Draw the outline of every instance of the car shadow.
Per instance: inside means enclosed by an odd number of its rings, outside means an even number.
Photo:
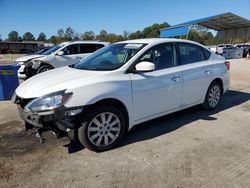
[[[171,114],[134,126],[126,136],[118,147],[122,147],[133,143],[142,141],[154,138],[162,135],[167,134],[189,124],[190,123],[201,119],[209,121],[215,121],[218,119],[211,116],[220,112],[239,105],[250,100],[250,93],[243,92],[239,91],[229,90],[221,99],[220,103],[216,109],[211,111],[204,111],[198,106],[193,107]]]
[[[69,140],[69,143],[64,145],[62,145],[68,149],[68,153],[70,154],[78,152],[86,148],[77,140]]]
[[[220,103],[216,109],[211,111],[204,111],[198,106],[193,107],[177,112],[155,119],[149,121],[144,123],[139,124],[133,127],[128,133],[120,144],[116,148],[125,146],[133,143],[142,141],[154,138],[162,135],[167,134],[189,124],[190,123],[201,119],[209,121],[215,121],[218,119],[211,116],[220,112],[239,105],[250,100],[250,93],[242,92],[241,91],[229,90],[221,99]],[[85,148],[77,141],[70,141],[70,143],[63,146],[68,148],[68,153],[75,153]]]

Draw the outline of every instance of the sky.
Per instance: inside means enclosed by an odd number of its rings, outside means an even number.
[[[65,29],[70,26],[78,33],[82,33],[86,31],[94,31],[96,35],[103,29],[111,33],[121,34],[125,31],[133,32],[142,29],[155,23],[161,23],[166,22],[172,25],[195,19],[211,16],[227,12],[231,12],[248,19],[250,19],[250,0],[0,0],[0,34],[2,39],[6,39],[10,31],[15,30],[22,36],[25,32],[29,31],[36,37],[42,32],[46,33],[47,38],[57,34],[57,30],[61,28]]]

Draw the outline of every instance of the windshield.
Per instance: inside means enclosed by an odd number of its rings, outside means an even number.
[[[43,54],[51,48],[45,48],[40,50],[36,52],[34,53],[36,54],[41,54],[39,55]]]
[[[57,45],[53,47],[47,51],[42,54],[44,55],[49,55],[53,53],[63,46],[64,45]]]
[[[146,46],[146,44],[132,43],[116,43],[118,44],[113,44],[109,46],[102,48],[86,58],[81,60],[81,61],[74,65],[74,68],[78,69],[89,70],[114,70],[119,68],[125,64],[127,62],[138,52],[144,47]]]

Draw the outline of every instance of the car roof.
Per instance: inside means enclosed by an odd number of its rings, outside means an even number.
[[[101,44],[106,45],[111,44],[109,42],[105,42],[95,41],[90,41],[84,40],[86,41],[70,41],[61,43],[61,45],[76,44]]]
[[[120,43],[135,43],[150,44],[158,44],[166,42],[185,42],[195,44],[201,45],[202,47],[202,45],[196,42],[188,40],[183,39],[179,39],[165,38],[148,38],[146,39],[138,39],[130,40],[119,42]]]

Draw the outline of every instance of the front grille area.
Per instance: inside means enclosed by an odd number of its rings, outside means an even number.
[[[20,105],[20,107],[24,109],[24,108],[28,103],[34,99],[35,98],[25,99],[24,99],[18,96],[16,96],[16,98],[15,103]]]

